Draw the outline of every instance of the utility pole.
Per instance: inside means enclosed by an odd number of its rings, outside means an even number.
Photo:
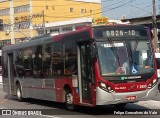
[[[159,52],[159,46],[158,42],[157,29],[156,17],[156,13],[155,0],[152,0],[153,12],[152,18],[153,22],[153,42],[154,48],[156,52]]]
[[[45,34],[46,33],[45,30],[45,19],[44,10],[42,10],[43,18],[43,33]]]
[[[30,16],[29,14],[30,18],[29,21],[30,19],[29,23],[30,21],[30,37],[32,38],[33,37],[32,28],[33,28],[32,23],[32,0],[30,0]]]
[[[10,32],[11,40],[11,44],[15,44],[14,33],[14,15],[13,17],[14,13],[13,4],[13,0],[10,0],[10,20],[12,25],[10,27]]]

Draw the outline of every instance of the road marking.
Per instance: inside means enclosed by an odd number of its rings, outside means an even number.
[[[63,117],[58,117],[47,115],[39,115],[42,116],[50,118],[61,118]]]

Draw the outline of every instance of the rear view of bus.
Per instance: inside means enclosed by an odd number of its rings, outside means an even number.
[[[99,27],[95,27],[93,33],[94,38],[96,43],[95,44],[95,48],[97,52],[97,58],[95,72],[97,72],[96,77],[97,83],[96,92],[96,105],[113,104],[121,106],[127,105],[125,104],[129,102],[134,102],[142,100],[151,99],[156,96],[158,91],[157,82],[157,73],[155,70],[155,60],[152,48],[151,43],[147,43],[152,41],[151,40],[146,28],[142,26],[103,26]]]

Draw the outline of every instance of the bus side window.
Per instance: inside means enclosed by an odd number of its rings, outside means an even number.
[[[24,65],[25,76],[30,77],[34,76],[33,75],[33,62],[32,58],[33,50],[30,46],[30,48],[24,49],[24,63],[23,61]]]
[[[33,77],[36,78],[42,78],[43,77],[42,74],[42,46],[40,45],[35,47],[34,48],[34,52],[32,58],[33,56]]]
[[[8,74],[7,63],[7,54],[5,53],[3,53],[2,59],[3,57],[2,62],[3,60],[2,65],[3,63],[2,70],[2,75],[4,78],[8,78]]]
[[[49,78],[47,77],[51,76],[51,71],[52,73],[51,66],[51,45],[47,44],[43,46],[42,55],[43,53],[42,57],[43,65],[43,77],[45,78]]]
[[[64,59],[63,56],[64,58],[63,53],[63,45],[60,43],[53,43],[52,52],[52,75],[55,76],[64,75]]]
[[[15,61],[15,65],[17,76],[21,77],[25,75],[24,71],[23,60],[23,55],[24,51],[23,50],[19,50],[17,53],[16,60]]]
[[[73,74],[77,75],[77,49],[76,45],[77,47],[76,43],[72,42],[73,43],[66,43],[65,46],[65,68],[64,66],[65,69],[64,74],[67,75],[73,75]]]

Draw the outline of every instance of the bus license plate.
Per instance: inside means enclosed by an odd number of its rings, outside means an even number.
[[[136,100],[136,96],[126,96],[126,100]]]

